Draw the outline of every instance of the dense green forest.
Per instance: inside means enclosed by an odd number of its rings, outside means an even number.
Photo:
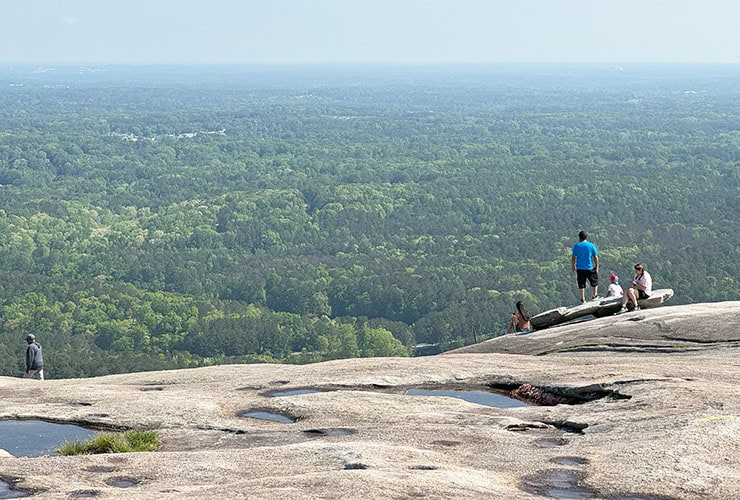
[[[44,347],[47,377],[60,378],[238,362],[308,362],[347,357],[410,355],[413,344],[432,343],[448,349],[502,334],[518,299],[534,313],[578,300],[575,279],[570,270],[570,249],[579,230],[586,229],[601,252],[602,291],[612,271],[626,278],[637,261],[645,264],[658,288],[674,288],[673,304],[739,299],[740,225],[740,68],[733,66],[510,66],[396,67],[392,66],[265,67],[0,67],[0,375],[17,376],[22,366],[25,334],[34,333]]]

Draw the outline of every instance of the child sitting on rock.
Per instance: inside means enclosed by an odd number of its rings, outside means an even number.
[[[615,273],[610,276],[610,284],[608,288],[606,296],[607,298],[614,297],[621,297],[625,294],[622,288],[619,284],[618,277]]]

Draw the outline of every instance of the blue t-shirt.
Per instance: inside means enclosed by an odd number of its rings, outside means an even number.
[[[576,257],[575,269],[580,270],[591,270],[594,268],[593,261],[593,256],[598,255],[598,251],[595,245],[588,241],[580,241],[573,246],[571,255]]]

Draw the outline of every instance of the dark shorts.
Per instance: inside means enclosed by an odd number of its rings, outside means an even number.
[[[648,296],[643,290],[638,290],[638,299],[645,299],[649,298],[649,294]]]
[[[587,279],[592,287],[596,287],[598,284],[598,273],[594,270],[590,270],[576,269],[577,276],[578,288],[583,290],[586,286]]]

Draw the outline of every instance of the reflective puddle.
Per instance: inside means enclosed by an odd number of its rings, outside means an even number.
[[[255,410],[250,410],[237,414],[241,417],[253,418],[263,420],[267,420],[282,423],[294,423],[296,420],[290,417],[277,413],[265,411]]]
[[[76,425],[51,423],[38,420],[6,420],[0,422],[0,447],[16,457],[31,457],[45,455],[56,455],[56,449],[68,441],[84,441],[89,439],[97,432]],[[2,490],[0,487],[0,498],[9,498],[1,496]]]
[[[0,499],[14,498],[18,498],[30,496],[32,493],[12,489],[8,483],[0,479]]]
[[[483,391],[444,390],[410,389],[405,392],[406,395],[417,396],[432,396],[449,397],[461,399],[471,403],[500,408],[508,408],[529,406],[525,402],[496,393]]]

